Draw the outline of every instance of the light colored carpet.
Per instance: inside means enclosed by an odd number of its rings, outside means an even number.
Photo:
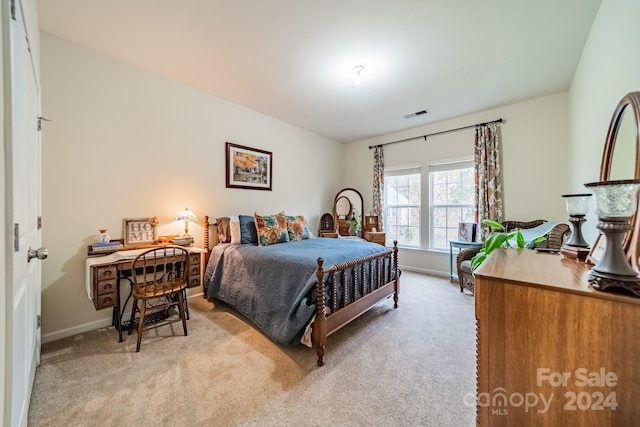
[[[475,392],[475,326],[473,297],[445,279],[405,271],[402,276],[399,307],[395,310],[391,299],[381,302],[360,318],[329,338],[324,367],[317,367],[315,350],[302,346],[287,348],[277,346],[222,302],[214,305],[199,297],[190,300],[191,319],[188,323],[188,336],[184,337],[179,323],[152,330],[145,335],[140,353],[135,353],[135,333],[118,344],[115,328],[105,328],[46,344],[36,374],[29,415],[29,426],[336,426],[470,426],[475,424],[475,409],[464,404],[464,395]]]

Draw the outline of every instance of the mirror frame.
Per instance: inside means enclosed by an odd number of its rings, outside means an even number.
[[[340,219],[340,215],[338,213],[338,208],[340,200],[345,199],[349,206],[348,212],[344,215],[344,219],[348,219],[351,215],[353,212],[353,204],[351,200],[345,195],[341,195],[341,196],[336,198],[334,202],[335,207],[334,210],[336,219]]]
[[[359,214],[361,215],[361,219],[363,219],[364,211],[364,201],[361,193],[357,190],[353,188],[344,188],[339,190],[334,198],[333,209],[332,213],[334,217],[336,224],[336,229],[338,229],[338,219],[336,211],[336,204],[337,200],[341,197],[346,197],[350,200],[351,204],[351,214],[358,206],[358,201],[351,200],[351,199],[342,193],[349,191],[354,192],[360,198],[359,205],[360,209]]]
[[[634,176],[635,180],[640,178],[640,92],[630,92],[621,99],[614,112],[608,130],[603,151],[599,181],[606,181],[610,179],[614,151],[616,143],[616,139],[625,113],[634,115],[635,123],[635,137],[636,156]],[[632,218],[630,222],[631,230],[625,237],[623,241],[623,249],[633,268],[639,272],[638,258],[640,254],[640,221],[638,221],[638,208],[640,208],[640,200],[636,209],[636,213]],[[595,260],[594,251],[601,246],[600,240],[603,234],[599,234],[592,248],[588,258],[593,262]]]

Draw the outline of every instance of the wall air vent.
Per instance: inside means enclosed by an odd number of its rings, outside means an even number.
[[[428,113],[428,110],[423,110],[419,111],[409,114],[402,116],[406,119],[408,119],[420,116]]]

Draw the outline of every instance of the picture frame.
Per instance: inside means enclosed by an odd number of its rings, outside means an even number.
[[[476,242],[476,237],[477,223],[470,223],[460,222],[458,226],[458,241],[465,242]]]
[[[123,238],[125,246],[130,246],[154,244],[157,239],[157,229],[158,221],[157,217],[150,217],[148,218],[129,218],[123,219]]]
[[[235,188],[261,190],[272,191],[272,152],[226,142],[226,188]]]
[[[606,248],[606,238],[601,234],[599,234],[589,253],[587,257],[587,262],[595,265],[599,262],[603,255]]]

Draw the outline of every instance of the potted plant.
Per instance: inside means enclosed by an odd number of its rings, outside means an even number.
[[[359,235],[361,226],[359,216],[357,218],[355,212],[354,214],[353,212],[351,217],[348,221],[349,225],[349,233],[352,237],[353,236]]]
[[[494,249],[502,247],[512,247],[513,240],[515,236],[515,244],[517,248],[525,248],[526,244],[524,237],[519,229],[507,233],[504,226],[499,222],[491,220],[483,220],[482,224],[487,226],[493,230],[498,230],[491,232],[478,252],[471,260],[471,270],[474,271],[487,257]],[[537,243],[545,240],[545,236],[540,236],[532,240]]]

